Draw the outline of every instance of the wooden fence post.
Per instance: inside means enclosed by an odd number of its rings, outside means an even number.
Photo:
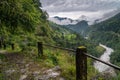
[[[14,50],[15,49],[14,44],[13,42],[11,45],[12,50]]]
[[[6,48],[6,44],[4,42],[3,47],[5,50]]]
[[[82,46],[80,47],[78,47],[76,51],[76,80],[87,80],[87,56],[83,54],[87,52],[87,51],[86,47]]]
[[[38,42],[38,56],[42,56],[43,54],[43,46],[42,42]]]
[[[2,48],[2,44],[0,40],[0,50]]]

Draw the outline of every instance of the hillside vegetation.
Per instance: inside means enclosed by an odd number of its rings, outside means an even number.
[[[119,59],[120,53],[120,13],[111,18],[107,20],[97,24],[93,25],[88,29],[88,33],[89,39],[97,43],[101,43],[106,45],[114,49],[114,51],[111,56],[111,63],[115,64],[116,65],[120,66],[120,57]],[[118,78],[114,79],[116,80]],[[119,74],[118,77],[119,79]]]
[[[87,21],[83,20],[74,25],[67,25],[66,27],[76,32],[84,37],[85,36],[85,32],[88,27],[88,25]]]
[[[100,23],[96,24],[90,27],[92,28],[88,29],[90,30],[89,35],[90,39],[94,41],[95,42],[103,43],[104,44],[108,46],[113,48],[115,51],[111,56],[112,59],[111,60],[114,64],[118,64],[118,66],[120,61],[118,56],[120,56],[120,50],[119,52],[120,44],[120,14],[117,14],[117,15],[107,20]]]
[[[60,66],[60,70],[57,71],[61,73],[56,79],[62,77],[66,79],[73,80],[75,80],[75,57],[74,55],[70,55],[71,52],[67,52],[62,50],[58,50],[47,47],[44,47],[44,53],[43,57],[38,57],[37,50],[37,42],[42,42],[48,44],[60,46],[62,47],[75,49],[79,46],[85,46],[89,49],[88,50],[89,53],[98,57],[99,56],[103,53],[104,49],[103,48],[99,48],[97,44],[93,44],[89,41],[81,37],[81,36],[74,32],[70,30],[53,23],[48,21],[47,18],[48,16],[46,12],[41,9],[41,3],[37,0],[1,0],[0,3],[1,7],[0,8],[0,65],[0,79],[2,80],[6,79],[7,80],[19,80],[22,76],[26,78],[26,80],[33,80],[37,77],[40,76],[44,76],[45,74],[41,72],[47,71],[47,70],[57,66]],[[90,74],[88,75],[88,79],[92,78],[92,76],[95,76],[97,72],[93,67],[92,65],[94,60],[88,59],[88,70]],[[14,43],[15,49],[15,51],[11,50],[10,45]],[[3,45],[4,47],[6,44],[6,49],[3,49]],[[96,73],[92,73],[94,70]],[[35,72],[39,70],[41,71],[37,72]]]

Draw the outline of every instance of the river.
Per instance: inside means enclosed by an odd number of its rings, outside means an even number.
[[[108,66],[107,65],[97,61],[95,62],[94,63],[94,67],[100,72],[108,72],[112,74],[114,76],[115,76],[115,72],[114,69]],[[113,49],[101,44],[99,44],[100,46],[106,49],[106,50],[102,56],[101,55],[100,60],[102,60],[106,62],[110,63],[110,55],[113,54],[111,53],[115,51]]]

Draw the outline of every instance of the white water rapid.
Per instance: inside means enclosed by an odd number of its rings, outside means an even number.
[[[115,73],[114,69],[109,66],[107,66],[107,65],[97,61],[94,63],[94,67],[100,72],[105,72],[110,73],[115,76]],[[110,56],[113,51],[114,53],[114,50],[104,45],[100,44],[99,43],[100,46],[106,49],[106,50],[102,56],[101,55],[100,60],[102,60],[106,62],[110,63]]]

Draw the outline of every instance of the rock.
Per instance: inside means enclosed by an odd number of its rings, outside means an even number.
[[[36,75],[35,80],[48,80],[50,78],[45,75],[41,75],[43,76],[37,76]]]
[[[14,72],[16,71],[13,69],[11,69],[4,72],[8,75],[10,75]]]
[[[54,70],[50,69],[45,71],[44,70],[43,74],[47,74],[52,72]]]
[[[20,79],[18,80],[25,80],[23,79],[27,78],[28,75],[21,75]]]
[[[65,80],[65,79],[61,77],[59,80]]]
[[[50,72],[52,73],[48,73],[48,77],[53,77],[54,78],[60,75],[60,73],[58,72]]]
[[[110,69],[108,69],[108,70],[98,74],[91,79],[92,80],[99,80],[97,79],[102,78],[102,80],[112,80],[110,79],[116,76],[116,73],[113,74],[114,70]],[[111,71],[111,72],[110,73],[110,71]]]
[[[117,75],[114,69],[110,67],[110,69],[109,67],[106,71],[102,72],[105,74],[109,74],[109,76],[113,77],[117,76]]]
[[[27,70],[26,69],[21,69],[20,71],[23,75]]]
[[[26,64],[25,67],[29,67],[30,64]]]
[[[61,68],[58,66],[55,67],[51,69],[49,69],[43,72],[44,75],[40,75],[35,77],[35,80],[44,80],[57,79],[55,78],[60,77],[60,72]],[[64,78],[60,78],[59,80],[64,80]],[[38,74],[40,72],[35,72],[35,74]]]
[[[51,70],[56,71],[61,71],[61,68],[58,66],[55,67]]]
[[[19,65],[24,64],[26,63],[23,59],[22,61],[18,60],[17,59],[16,64],[21,64]]]
[[[39,75],[41,71],[35,71],[34,73],[33,71],[33,76],[38,76]]]
[[[53,68],[45,71],[42,73],[46,74],[56,71],[61,71],[61,68],[58,66],[57,66]]]

